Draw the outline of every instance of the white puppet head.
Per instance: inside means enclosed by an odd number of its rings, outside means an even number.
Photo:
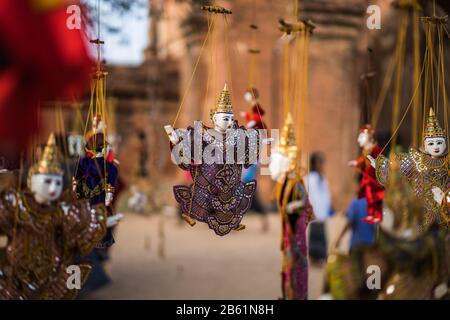
[[[30,168],[28,175],[28,187],[33,194],[36,201],[41,204],[47,204],[56,200],[61,196],[63,189],[63,172],[57,159],[57,150],[55,136],[51,133],[40,160]]]
[[[374,131],[371,125],[369,124],[365,124],[365,125],[361,127],[357,140],[358,143],[361,148],[368,147],[368,146],[373,144],[374,140]]]
[[[439,157],[443,156],[446,152],[447,147],[446,143],[446,139],[442,137],[437,137],[433,138],[428,138],[424,139],[424,152],[434,157]]]
[[[33,194],[36,201],[41,204],[47,204],[56,200],[61,196],[63,189],[63,176],[56,174],[33,174],[30,178],[30,189]]]
[[[249,103],[255,101],[257,101],[259,97],[259,93],[257,89],[253,87],[251,87],[245,92],[244,96],[244,100]]]
[[[214,129],[222,133],[225,133],[227,129],[233,128],[235,122],[234,118],[231,95],[229,91],[226,82],[224,87],[219,97],[217,104],[211,111],[211,119],[214,125]]]
[[[432,108],[430,108],[429,115],[427,119],[427,123],[425,128],[424,135],[423,148],[425,153],[430,155],[433,157],[440,157],[446,154],[447,146],[446,136],[444,131],[441,127],[434,112]]]
[[[222,133],[225,133],[227,129],[229,129],[233,128],[234,122],[234,115],[231,113],[224,113],[220,112],[214,114],[212,119],[214,124],[214,129]]]

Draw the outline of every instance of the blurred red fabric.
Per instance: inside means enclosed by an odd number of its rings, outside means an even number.
[[[44,4],[44,0],[0,0],[0,156],[16,156],[26,147],[31,137],[38,129],[37,111],[40,101],[44,100],[69,99],[80,96],[89,86],[90,74],[93,62],[88,52],[87,41],[84,36],[83,28],[70,30],[67,26],[67,21],[71,14],[66,12],[69,5],[74,4],[74,1],[52,1],[52,5],[45,9],[37,9],[36,4]]]

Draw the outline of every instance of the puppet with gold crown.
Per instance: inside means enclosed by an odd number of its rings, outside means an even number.
[[[314,216],[312,207],[309,201],[305,186],[300,173],[298,154],[298,147],[296,143],[295,132],[291,115],[289,112],[282,130],[279,146],[277,151],[272,152],[269,167],[269,169],[272,179],[277,182],[276,193],[276,198],[282,222],[282,249],[283,255],[282,278],[283,299],[294,300],[300,300],[307,299],[308,287],[308,275],[307,256],[308,258],[306,231],[308,223],[312,220]]]
[[[175,198],[181,207],[183,218],[192,226],[198,221],[206,223],[218,235],[223,236],[234,230],[241,230],[246,227],[240,222],[250,206],[256,189],[256,181],[242,182],[241,177],[243,167],[248,167],[258,159],[260,148],[260,137],[258,131],[239,126],[234,118],[230,91],[229,93],[226,83],[217,104],[211,111],[211,117],[214,127],[210,128],[196,120],[194,128],[189,127],[185,130],[181,129],[175,130],[171,125],[165,126],[171,145],[172,155],[181,169],[190,171],[194,183],[189,186],[178,185],[173,187]]]
[[[423,149],[419,150],[412,148],[405,154],[399,154],[396,156],[399,163],[401,173],[406,177],[412,186],[415,194],[424,201],[424,220],[422,228],[435,222],[442,226],[448,226],[448,221],[445,220],[441,213],[441,207],[444,197],[444,193],[447,189],[449,173],[449,167],[446,134],[439,124],[433,109],[430,108],[429,116],[428,116],[424,133],[423,145]],[[381,184],[386,185],[389,177],[389,160],[381,154],[376,160],[372,157],[368,156],[372,166],[376,169],[376,173],[377,179]]]
[[[91,205],[104,204],[108,211],[108,217],[117,221],[121,220],[122,215],[114,215],[112,207],[112,203],[118,178],[118,170],[115,163],[107,159],[109,148],[105,133],[105,127],[100,114],[96,114],[92,120],[92,128],[85,138],[86,144],[86,156],[81,158],[74,175],[72,188],[79,199],[88,199]],[[106,236],[97,244],[97,248],[106,248],[111,246],[114,242],[111,228],[107,228]]]
[[[67,285],[70,274],[66,269],[71,265],[75,265],[79,256],[87,255],[105,234],[107,225],[106,210],[104,206],[92,206],[86,201],[74,200],[68,193],[61,197],[63,188],[63,172],[57,159],[57,150],[53,133],[49,139],[40,160],[30,168],[27,182],[28,188],[22,191],[11,189],[5,189],[0,194],[0,233],[7,236],[6,256],[0,266],[0,299],[60,299],[73,298],[78,290],[70,290]],[[87,278],[90,268],[88,264],[79,264],[81,272],[81,284]]]

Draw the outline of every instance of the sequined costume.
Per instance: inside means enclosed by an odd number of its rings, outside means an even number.
[[[306,231],[308,224],[313,219],[313,210],[308,198],[303,181],[299,178],[286,177],[283,182],[277,184],[277,202],[281,217],[282,225],[282,242],[281,247],[283,259],[282,270],[282,285],[283,299],[292,300],[306,300],[308,296],[308,256]],[[302,202],[302,206],[288,214],[287,205],[294,201],[298,201]]]
[[[448,222],[445,217],[441,214],[440,205],[434,198],[433,188],[437,186],[443,193],[448,189],[449,167],[449,157],[447,152],[444,148],[436,157],[410,147],[408,154],[399,154],[395,156],[399,164],[399,169],[401,174],[406,177],[411,185],[416,196],[422,200],[423,204],[424,223],[420,226],[423,228],[434,223],[449,228]],[[424,138],[424,147],[428,138],[434,145],[434,139],[440,140],[442,145],[445,146],[444,142],[447,138],[446,134],[439,124],[437,117],[432,108],[430,108],[423,134]],[[376,175],[379,182],[384,185],[388,182],[389,170],[389,162],[387,158],[381,156],[376,159]]]
[[[434,186],[438,187],[442,190],[446,190],[446,187],[449,176],[449,160],[448,155],[438,158],[434,158],[427,154],[413,148],[410,148],[409,152],[405,154],[397,154],[396,157],[400,164],[400,171],[408,180],[412,186],[416,196],[424,200],[424,206],[423,213],[425,218],[423,227],[435,223],[445,226],[446,222],[442,216],[440,210],[440,206],[434,199],[432,188]],[[378,180],[381,184],[386,185],[389,175],[389,160],[385,157],[381,155],[376,159],[376,175]]]
[[[67,194],[64,200],[60,200],[51,205],[42,205],[37,203],[29,191],[18,192],[14,190],[5,190],[0,195],[0,234],[6,234],[8,241],[5,257],[0,266],[0,299],[68,299],[76,297],[78,290],[68,288],[67,283],[70,273],[66,272],[67,267],[76,264],[76,260],[79,255],[87,255],[106,232],[106,209],[102,206],[91,207],[87,201],[74,201]],[[81,284],[86,280],[90,270],[90,266],[86,264],[77,264],[81,271]]]
[[[105,160],[104,157],[85,157],[80,160],[74,179],[74,182],[76,186],[76,194],[79,199],[88,199],[91,205],[105,204],[106,193],[110,192],[114,193],[118,177],[118,171],[114,163]],[[114,242],[111,228],[108,228],[107,233],[103,240],[98,243],[97,248],[102,248],[111,246]],[[108,216],[112,216],[113,212],[111,206],[107,206]]]
[[[214,145],[215,150],[220,150],[220,154],[214,155],[223,161],[216,161],[210,164],[204,162],[200,164],[195,164],[193,142],[191,146],[192,163],[182,163],[178,166],[184,170],[189,170],[193,179],[194,183],[189,186],[177,185],[173,188],[176,201],[181,205],[182,213],[194,219],[207,224],[217,235],[224,236],[234,229],[238,228],[244,215],[250,207],[256,188],[256,181],[254,180],[245,183],[241,181],[242,167],[248,168],[256,159],[249,158],[249,150],[256,150],[255,154],[259,154],[259,136],[257,130],[248,130],[243,127],[230,134],[220,134],[216,130],[215,134],[210,134],[207,130],[215,130],[202,125],[202,151]],[[241,159],[238,158],[238,146],[244,142],[246,151]],[[190,126],[187,130],[190,141],[194,141],[195,129]],[[235,159],[234,163],[226,163],[231,157]],[[189,144],[185,144],[184,148],[189,148]],[[213,137],[221,136],[222,140]],[[239,128],[236,123],[235,129]],[[245,131],[246,135],[242,135]]]

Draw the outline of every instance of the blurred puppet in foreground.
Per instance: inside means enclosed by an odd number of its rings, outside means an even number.
[[[79,28],[70,29],[74,16],[67,12],[68,7],[77,1],[56,0],[52,1],[38,0],[24,0],[20,1],[0,0],[0,137],[0,156],[5,158],[5,168],[18,168],[20,154],[27,146],[33,134],[37,131],[39,122],[39,105],[42,100],[71,99],[80,95],[89,83],[89,74],[91,70],[92,62],[87,50],[87,42],[84,38],[83,25]]]

